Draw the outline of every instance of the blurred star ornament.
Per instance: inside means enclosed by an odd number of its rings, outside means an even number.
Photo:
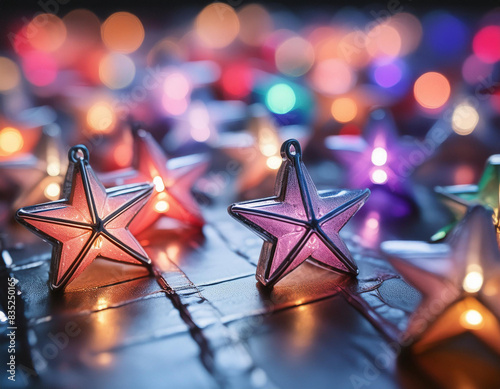
[[[154,184],[153,194],[141,212],[139,217],[134,220],[130,227],[131,231],[136,234],[143,231],[164,216],[175,219],[192,226],[199,227],[204,226],[204,220],[198,205],[191,191],[197,179],[207,170],[208,161],[204,155],[192,155],[169,160],[165,153],[149,132],[139,129],[133,131],[134,143],[134,158],[132,167],[114,172],[101,174],[100,177],[105,186],[119,185],[149,181]]]
[[[272,189],[275,173],[281,165],[280,144],[285,140],[293,137],[304,143],[307,131],[304,127],[296,125],[281,127],[279,131],[266,108],[258,103],[249,107],[249,117],[246,131],[239,133],[229,133],[221,134],[219,145],[229,157],[239,162],[241,169],[238,175],[236,183],[237,192],[245,198],[251,198],[261,192],[264,188]]]
[[[373,188],[387,188],[390,192],[413,203],[413,198],[409,176],[414,168],[408,160],[410,153],[416,149],[415,142],[409,137],[399,137],[393,118],[387,110],[378,109],[370,113],[369,120],[362,135],[336,135],[327,137],[325,141],[326,146],[347,170],[347,179],[350,186],[358,188],[368,187]]]
[[[497,239],[500,245],[500,222],[499,218],[500,198],[500,154],[489,156],[482,176],[478,185],[457,185],[441,187],[436,187],[435,190],[441,197],[446,206],[452,211],[458,220],[464,216],[468,208],[475,204],[479,204],[490,207],[493,211],[492,223],[495,227],[497,235]],[[439,231],[431,237],[431,240],[436,241],[442,240],[446,236],[456,223],[452,223]]]
[[[26,205],[51,200],[55,200],[60,198],[62,184],[67,163],[66,157],[61,140],[61,131],[59,126],[55,124],[48,124],[43,127],[41,137],[33,153],[24,154],[16,158],[8,159],[0,162],[0,171],[8,191],[12,192],[12,186],[19,188],[13,206],[14,210]],[[6,189],[2,185],[2,190]]]
[[[339,235],[340,230],[365,202],[369,196],[370,190],[334,190],[326,192],[318,192],[302,161],[301,149],[298,141],[292,139],[283,143],[281,150],[283,162],[278,172],[274,197],[232,204],[228,210],[231,215],[262,237],[265,241],[260,256],[256,277],[263,285],[272,286],[306,260],[311,259],[334,270],[357,275],[358,269],[347,247]]]
[[[89,152],[85,146],[77,145],[69,150],[69,163],[62,200],[22,208],[18,210],[16,217],[19,222],[53,245],[50,285],[53,290],[63,289],[74,280],[98,257],[138,265],[149,265],[150,261],[145,251],[128,229],[130,223],[144,205],[152,193],[153,188],[152,184],[129,185],[105,189],[96,176],[89,164]]]
[[[423,351],[439,343],[466,332],[472,333],[495,351],[500,353],[500,255],[493,226],[491,224],[491,210],[478,205],[470,209],[466,216],[456,227],[444,243],[434,244],[411,241],[385,241],[381,246],[393,265],[406,280],[422,293],[423,297],[420,305],[412,316],[403,341],[413,345],[413,349],[417,352]]]

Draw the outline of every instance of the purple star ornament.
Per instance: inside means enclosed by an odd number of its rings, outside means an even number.
[[[327,266],[333,270],[356,275],[359,271],[347,247],[339,235],[340,230],[365,202],[370,194],[370,190],[336,190],[318,192],[302,161],[300,144],[297,140],[291,139],[284,142],[281,148],[282,163],[278,172],[275,189],[276,196],[233,204],[227,209],[231,215],[255,232],[265,240],[260,257],[256,277],[264,286],[272,286],[292,271],[303,262],[309,259]]]

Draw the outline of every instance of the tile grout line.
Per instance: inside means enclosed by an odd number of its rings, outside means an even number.
[[[192,304],[183,301],[183,297],[170,285],[166,278],[158,269],[154,268],[154,273],[159,284],[180,314],[182,319],[188,326],[193,339],[200,346],[201,360],[204,366],[222,388],[252,388],[261,387],[277,389],[275,385],[271,383],[263,370],[256,366],[252,358],[239,337],[232,334],[232,332],[220,318],[221,314],[208,300],[204,298],[199,289],[173,261],[168,259],[177,271],[167,273],[172,277],[180,277],[186,282],[178,289],[181,293],[191,297],[196,295],[196,300]],[[245,365],[233,367],[236,371],[223,366],[219,366],[222,352],[220,342],[223,348],[229,346],[232,354],[229,361],[233,363],[243,361]],[[195,315],[201,312],[197,311],[202,307],[202,313],[207,313],[207,305],[210,315],[215,319],[207,325],[198,325]],[[253,372],[265,377],[261,384],[251,382]],[[210,327],[224,331],[215,339],[211,339],[210,332]],[[219,342],[219,349],[213,347],[214,340]],[[190,310],[188,306],[192,306],[196,309]],[[237,379],[237,386],[233,384]],[[207,321],[206,315],[202,318]]]
[[[183,304],[179,295],[169,285],[159,270],[155,266],[153,270],[156,280],[166,295],[180,314],[181,318],[188,327],[190,333],[193,339],[198,345],[200,349],[200,356],[202,363],[209,373],[221,384],[220,380],[217,380],[217,375],[215,374],[214,361],[214,356],[207,339],[205,337],[200,327],[197,326],[190,313]]]

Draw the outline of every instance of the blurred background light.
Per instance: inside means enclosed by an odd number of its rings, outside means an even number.
[[[197,35],[201,42],[208,47],[213,48],[222,48],[227,46],[234,41],[238,34],[240,29],[240,25],[238,17],[236,13],[232,7],[223,3],[217,2],[208,5],[203,9],[197,17],[195,23],[195,27]]]
[[[386,172],[382,169],[375,169],[371,174],[371,180],[373,183],[381,185],[386,183],[388,179],[388,176]]]
[[[53,52],[62,46],[66,38],[66,26],[60,18],[52,14],[39,14],[33,18],[27,27],[28,35],[30,43],[37,50],[48,52]]]
[[[252,46],[257,46],[261,45],[272,31],[273,27],[273,21],[267,10],[259,4],[250,4],[241,8],[238,14],[240,24],[239,37],[245,44]]]
[[[210,125],[210,118],[209,113],[205,104],[200,101],[195,101],[193,105],[189,112],[188,117],[189,122],[190,126],[190,132],[191,136],[195,141],[200,142],[204,142],[209,139],[211,134]]]
[[[187,77],[183,74],[179,72],[174,72],[166,76],[163,84],[163,88],[164,92],[170,99],[177,100],[182,100],[186,98],[191,91],[191,87],[190,82]]]
[[[108,133],[112,131],[116,120],[115,114],[113,109],[108,103],[102,102],[97,102],[88,110],[87,117],[87,123],[92,130],[98,133]]]
[[[186,99],[173,99],[169,97],[169,96],[165,94],[162,99],[162,105],[165,111],[169,114],[174,116],[178,116],[183,114],[187,110],[188,104],[188,100]]]
[[[101,40],[101,24],[99,19],[92,11],[85,9],[77,9],[69,12],[62,19],[67,31],[67,36],[75,45],[75,39],[78,44],[93,43]]]
[[[390,20],[389,25],[395,28],[399,33],[401,41],[400,55],[406,55],[415,51],[418,47],[421,41],[423,33],[422,25],[417,17],[409,13],[401,12],[394,15]]]
[[[348,64],[341,60],[335,59],[330,59],[318,63],[314,68],[312,72],[312,82],[317,90],[324,93],[333,95],[346,93],[353,87],[356,82],[356,76]]]
[[[470,105],[463,103],[465,104],[460,104],[454,109],[452,117],[452,125],[453,129],[457,134],[462,135],[468,135],[474,131],[479,121],[479,115],[476,109]]]
[[[478,58],[484,62],[489,63],[494,63],[500,60],[500,26],[486,26],[479,31],[474,37],[473,42],[473,48],[474,52]]]
[[[429,72],[420,76],[416,81],[414,85],[414,96],[418,103],[424,108],[435,109],[442,107],[448,100],[450,95],[450,85],[447,79],[442,74],[435,72]]]
[[[289,85],[282,83],[272,86],[268,91],[266,97],[266,104],[270,110],[274,113],[279,114],[285,114],[292,110],[295,106],[296,102],[296,96],[294,91]]]
[[[300,37],[293,37],[286,40],[278,46],[275,55],[275,60],[277,69],[284,74],[290,76],[297,77],[302,75],[309,71],[314,62],[314,50],[311,44],[306,40]]]
[[[479,84],[485,81],[491,74],[493,70],[493,65],[488,63],[483,62],[480,58],[473,54],[465,60],[462,66],[462,75],[465,81],[470,84],[473,85]]]
[[[112,89],[121,89],[126,87],[131,84],[135,77],[136,69],[133,61],[126,55],[119,53],[110,53],[102,58],[99,65],[99,77],[103,84]]]
[[[456,17],[444,11],[435,11],[426,15],[423,20],[425,45],[431,52],[444,61],[450,61],[454,59],[460,54],[466,50],[468,42],[468,30],[466,25]]]
[[[334,119],[341,123],[346,123],[351,121],[355,119],[358,111],[357,105],[355,101],[351,98],[346,97],[342,97],[337,99],[333,101],[331,108],[331,113]]]
[[[384,148],[380,147],[376,147],[372,152],[371,159],[372,163],[376,166],[382,166],[386,164],[388,155],[387,156],[387,152]]]
[[[101,32],[102,40],[108,49],[123,53],[131,53],[137,50],[143,42],[145,35],[144,27],[138,17],[128,12],[116,12],[109,16],[102,25]]]
[[[401,61],[389,61],[387,59],[380,61],[374,66],[372,74],[375,82],[382,87],[387,88],[393,87],[401,81],[403,74],[403,66]]]
[[[60,192],[61,189],[59,184],[54,182],[52,182],[47,185],[44,190],[44,194],[48,199],[55,200],[59,198]]]
[[[15,128],[11,127],[4,127],[0,132],[0,156],[7,156],[17,152],[21,150],[24,144],[24,141],[20,131]]]
[[[57,63],[54,58],[47,53],[40,51],[33,51],[26,54],[22,59],[22,67],[25,76],[34,86],[45,86],[50,84],[55,81],[58,72]]]
[[[376,58],[383,57],[397,57],[401,50],[401,38],[398,31],[388,23],[386,24],[379,24],[369,31],[366,38],[366,47],[367,51],[371,56]]]
[[[19,69],[16,63],[10,59],[6,57],[0,57],[0,92],[3,92],[11,90],[18,86],[20,82],[20,74]]]
[[[226,67],[223,72],[221,79],[222,86],[224,90],[230,97],[237,98],[244,98],[251,92],[253,84],[253,79],[254,79],[251,67],[245,63],[235,63]]]
[[[280,157],[276,156],[272,156],[267,158],[266,163],[267,167],[273,170],[276,170],[281,166],[282,160]]]

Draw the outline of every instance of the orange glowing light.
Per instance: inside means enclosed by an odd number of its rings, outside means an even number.
[[[331,107],[331,113],[334,119],[341,123],[346,123],[354,120],[357,114],[358,110],[356,102],[352,98],[344,97],[334,100]]]
[[[208,47],[213,48],[222,48],[228,46],[235,39],[238,34],[240,29],[240,25],[238,17],[236,13],[232,7],[226,4],[217,2],[207,5],[200,13],[197,17],[195,23],[195,30],[201,42]]]
[[[101,34],[104,44],[111,50],[124,53],[131,53],[138,49],[141,45],[145,36],[144,28],[140,20],[133,14],[126,12],[116,12],[108,17],[103,24],[101,28]]]
[[[482,327],[483,325],[483,316],[478,310],[472,309],[470,309],[466,311],[460,316],[460,322],[463,327],[469,329],[478,329]]]
[[[339,43],[340,38],[339,35],[339,31],[331,27],[321,26],[322,27],[315,28],[312,32],[308,34],[307,38],[311,43],[315,49],[316,57],[317,61],[322,61],[328,59],[335,58],[337,55],[337,50]]]
[[[3,92],[11,90],[19,84],[20,80],[20,74],[18,66],[14,62],[8,58],[4,57],[0,57],[0,92]]]
[[[420,76],[414,84],[414,94],[415,98],[420,105],[425,108],[436,109],[441,107],[449,100],[451,88],[448,80],[442,74],[435,72],[429,72]]]
[[[366,48],[368,53],[373,57],[395,57],[400,53],[401,47],[401,38],[399,32],[392,26],[385,24],[381,24],[374,27],[368,34]]]
[[[61,47],[65,40],[67,34],[66,27],[62,20],[53,14],[39,14],[33,18],[27,27],[29,41],[34,48],[41,51],[52,52]]]
[[[109,133],[113,128],[115,121],[115,115],[114,111],[110,105],[106,103],[102,102],[98,102],[92,106],[89,110],[87,114],[87,123],[94,131],[104,133]]]
[[[10,155],[21,150],[24,144],[23,138],[20,132],[16,129],[12,127],[4,127],[0,132],[0,156],[5,156]]]
[[[260,5],[254,4],[250,4],[241,9],[238,14],[240,25],[239,37],[245,44],[253,46],[258,46],[262,44],[273,29],[273,22],[271,17],[265,8]]]

